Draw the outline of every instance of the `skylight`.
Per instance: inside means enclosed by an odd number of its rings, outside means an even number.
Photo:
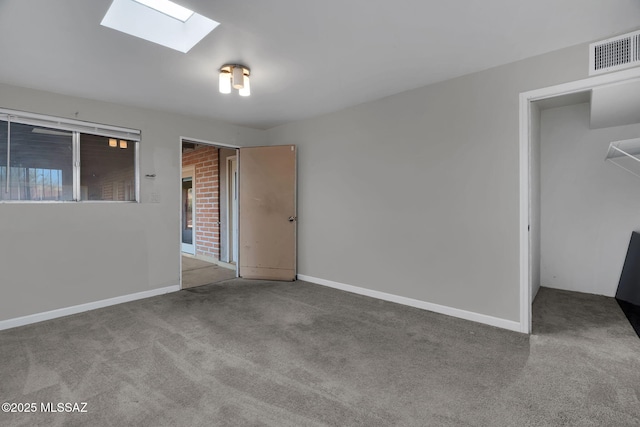
[[[103,19],[101,25],[120,31],[124,33],[186,53],[220,24],[208,18],[167,0],[114,0]]]
[[[186,22],[194,13],[194,12],[186,8],[168,0],[133,0],[157,11],[179,20],[182,22]]]

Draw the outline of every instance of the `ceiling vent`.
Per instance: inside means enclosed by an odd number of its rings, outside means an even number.
[[[589,63],[589,75],[595,75],[637,66],[640,66],[640,30],[627,34],[604,40],[590,44]]]

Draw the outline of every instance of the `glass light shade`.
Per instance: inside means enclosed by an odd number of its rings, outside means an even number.
[[[223,71],[219,73],[219,89],[220,93],[226,94],[231,93],[231,73]]]
[[[238,89],[242,89],[244,86],[244,77],[245,79],[243,68],[241,67],[234,67],[233,70],[233,88]]]
[[[114,148],[118,146],[118,141],[116,139],[110,138],[109,141],[109,147],[114,147]]]
[[[244,87],[239,90],[239,95],[242,96],[250,96],[250,80],[249,76],[244,75]]]
[[[120,140],[120,144],[119,145],[121,149],[126,149],[127,147],[127,141],[123,140]]]

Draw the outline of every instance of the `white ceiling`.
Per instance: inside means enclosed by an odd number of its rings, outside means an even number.
[[[177,0],[181,4],[222,24],[189,52],[185,54],[102,27],[100,23],[110,4],[110,0],[0,0],[0,82],[72,95],[205,117],[210,117],[259,128],[264,128],[329,112],[417,87],[584,42],[598,40],[635,29],[640,25],[640,1],[636,0],[438,0],[267,0]],[[248,98],[217,93],[217,68],[228,62],[245,64],[252,69],[252,95]]]

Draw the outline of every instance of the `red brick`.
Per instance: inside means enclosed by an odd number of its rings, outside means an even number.
[[[196,227],[195,236],[197,254],[219,258],[219,216],[219,179],[218,148],[202,145],[191,151],[183,153],[182,167],[195,166]]]

